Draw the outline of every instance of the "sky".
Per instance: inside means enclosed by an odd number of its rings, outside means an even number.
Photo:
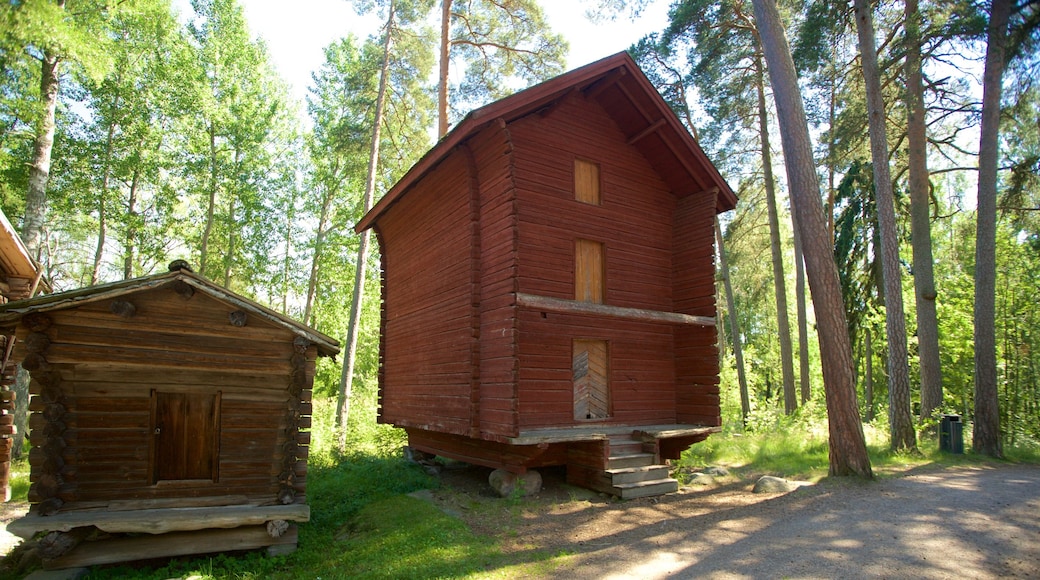
[[[290,4],[284,0],[241,0],[249,27],[254,35],[264,40],[278,72],[292,87],[293,92],[302,102],[311,81],[311,73],[319,68],[324,59],[323,48],[350,32],[363,39],[376,31],[380,23],[376,17],[359,17],[347,0],[296,0]],[[540,0],[553,30],[563,34],[571,44],[567,59],[567,71],[626,49],[645,34],[663,29],[667,19],[667,2],[659,0],[648,7],[636,23],[623,18],[613,22],[593,23],[584,16],[593,0]]]

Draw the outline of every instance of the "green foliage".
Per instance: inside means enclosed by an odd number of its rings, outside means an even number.
[[[461,111],[504,97],[518,89],[555,76],[564,71],[564,58],[569,46],[562,35],[551,30],[539,3],[533,0],[453,0],[450,39],[452,59],[460,64],[465,71],[463,81],[450,93],[453,110]]]

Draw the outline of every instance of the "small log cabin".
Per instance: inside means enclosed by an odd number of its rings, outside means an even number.
[[[357,225],[358,232],[372,227],[380,245],[382,272],[380,421],[406,429],[412,449],[524,475],[531,468],[565,464],[569,482],[628,498],[665,493],[678,488],[664,463],[720,427],[713,224],[717,214],[734,208],[737,197],[628,54],[622,52],[473,111],[416,164]]]
[[[306,483],[312,389],[316,357],[336,355],[338,342],[192,273],[182,261],[176,261],[170,272],[0,305],[0,326],[17,334],[16,356],[30,373],[30,513],[8,528],[25,539],[47,531],[38,548],[47,568],[61,568],[171,556],[260,548],[279,554],[296,549],[296,522],[309,520]]]
[[[42,269],[32,258],[28,250],[4,213],[0,210],[0,304],[33,296],[38,291],[45,291],[49,289],[42,277]],[[5,502],[10,499],[10,461],[15,439],[16,413],[15,409],[16,393],[13,389],[17,373],[16,363],[12,356],[15,336],[11,333],[0,335],[0,399],[0,484]]]

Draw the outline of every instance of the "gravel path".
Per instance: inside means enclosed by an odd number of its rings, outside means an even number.
[[[742,481],[709,489],[688,489],[661,498],[616,502],[597,496],[581,499],[558,497],[548,488],[522,514],[496,532],[486,520],[488,512],[481,510],[482,523],[469,522],[475,529],[501,537],[507,550],[549,549],[555,552],[566,551],[565,568],[551,571],[547,576],[585,579],[732,578],[1040,578],[1040,465],[997,465],[915,469],[903,475],[866,483],[850,478],[835,478],[785,494],[751,494],[751,482]]]

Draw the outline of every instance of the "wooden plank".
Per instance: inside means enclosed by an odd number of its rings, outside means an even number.
[[[157,558],[277,547],[280,554],[291,552],[298,543],[298,528],[293,524],[280,538],[271,538],[266,529],[266,524],[225,530],[211,530],[191,532],[178,532],[154,536],[125,537],[99,541],[81,543],[67,555],[44,562],[44,569],[61,569]]]
[[[113,511],[106,509],[88,511],[60,512],[50,516],[28,515],[10,524],[8,530],[26,539],[41,531],[57,531],[66,532],[78,527],[93,526],[110,533],[130,533],[163,534],[174,531],[189,531],[263,524],[271,520],[279,519],[289,521],[305,522],[310,520],[310,509],[308,505],[291,504],[262,506],[254,505],[224,505],[209,507],[187,507],[161,508],[127,511],[123,510]]]
[[[541,310],[558,313],[592,315],[632,320],[637,321],[681,325],[699,325],[714,326],[716,320],[712,317],[695,316],[673,312],[664,312],[635,308],[628,308],[618,307],[602,304],[596,304],[522,293],[517,293],[517,304],[521,307],[533,310]]]

